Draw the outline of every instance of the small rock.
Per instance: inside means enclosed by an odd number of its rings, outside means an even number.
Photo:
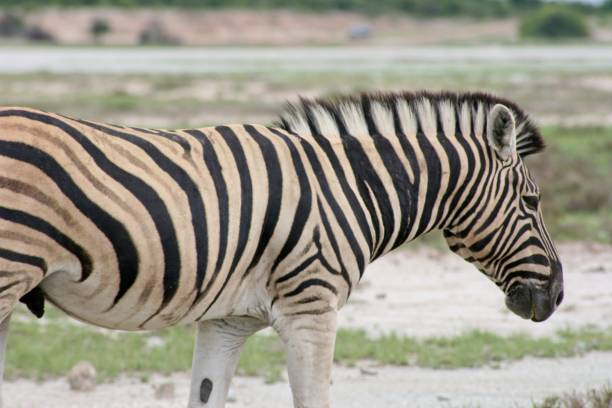
[[[150,336],[152,337],[147,337],[146,342],[147,349],[148,348],[159,348],[164,346],[165,344],[165,340],[160,337],[154,336]]]
[[[382,300],[386,299],[387,295],[387,294],[383,292],[384,293],[380,293],[376,294],[376,299]]]
[[[155,398],[160,400],[173,399],[175,396],[175,387],[174,383],[169,382],[165,382],[160,384],[156,386],[155,391]]]
[[[232,391],[230,391],[226,399],[226,402],[229,403],[233,403],[237,402],[237,399],[235,395]]]
[[[360,374],[366,376],[375,376],[379,373],[376,371],[371,369],[360,367]]]
[[[444,395],[438,395],[437,398],[438,401],[450,401],[450,398]]]
[[[78,363],[72,368],[68,374],[67,379],[71,390],[78,391],[90,391],[94,389],[96,385],[96,371],[94,367],[90,362],[85,361]]]
[[[606,268],[602,265],[597,265],[599,266],[594,266],[587,269],[586,272],[589,273],[602,273],[606,272]]]

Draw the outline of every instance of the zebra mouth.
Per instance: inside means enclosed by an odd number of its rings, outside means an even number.
[[[561,302],[563,295],[562,288],[556,287],[551,290],[544,288],[537,288],[527,284],[521,284],[513,288],[508,294],[506,298],[506,304],[509,309],[520,317],[536,322],[541,322],[549,318]]]
[[[514,287],[508,292],[505,301],[507,307],[513,312],[524,319],[529,319],[533,320],[536,316],[535,303],[532,298],[532,292],[530,286],[522,284]]]

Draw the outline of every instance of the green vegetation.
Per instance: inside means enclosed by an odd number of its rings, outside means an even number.
[[[106,19],[100,18],[95,18],[92,22],[90,28],[90,32],[96,43],[100,41],[102,37],[110,31],[110,26]]]
[[[612,243],[612,180],[609,176],[612,172],[612,129],[601,127],[544,127],[543,131],[548,147],[544,153],[526,160],[543,192],[543,207],[545,219],[552,235],[557,240],[591,240]]]
[[[574,392],[561,395],[555,395],[545,398],[543,402],[539,403],[535,403],[531,406],[534,408],[610,408],[612,405],[612,388],[609,384],[597,389],[591,389],[584,393],[578,393]]]
[[[179,327],[152,333],[136,333],[114,332],[73,324],[51,308],[42,325],[23,313],[18,313],[11,324],[6,372],[8,377],[26,377],[39,379],[64,375],[79,361],[88,360],[95,366],[103,382],[124,373],[146,377],[152,372],[167,373],[189,370],[191,362],[193,340],[192,329]],[[361,330],[339,330],[335,356],[336,362],[350,365],[361,359],[373,360],[386,364],[419,366],[437,368],[471,367],[520,359],[527,356],[550,358],[574,355],[593,350],[612,350],[612,329],[583,328],[578,330],[563,330],[552,338],[533,338],[525,334],[503,336],[481,331],[471,331],[458,336],[418,339],[389,334],[374,339]],[[279,379],[285,365],[283,348],[278,336],[270,334],[258,334],[249,339],[241,356],[238,372],[243,375],[260,376],[271,382]]]
[[[542,4],[542,0],[439,0],[435,1],[425,0],[379,0],[375,2],[363,0],[294,0],[290,1],[278,0],[53,0],[49,1],[37,0],[23,0],[18,4],[22,7],[39,7],[58,6],[71,7],[75,6],[84,7],[96,6],[133,7],[169,7],[213,9],[224,8],[275,9],[293,9],[315,11],[346,10],[373,13],[395,12],[397,11],[432,17],[439,16],[464,15],[476,17],[486,17],[505,16],[518,11],[535,7]],[[9,0],[0,0],[0,7],[5,6],[14,7],[16,2]]]
[[[565,6],[548,6],[540,9],[524,18],[521,23],[520,28],[521,37],[534,38],[555,39],[578,38],[588,37],[591,33],[585,17],[576,9]]]

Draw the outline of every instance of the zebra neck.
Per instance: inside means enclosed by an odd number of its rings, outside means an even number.
[[[363,202],[364,211],[370,220],[373,246],[371,259],[374,259],[383,254],[434,229],[444,229],[451,221],[461,207],[465,189],[472,181],[472,174],[461,167],[461,160],[456,148],[448,140],[443,141],[436,135],[427,135],[421,130],[410,136],[399,134],[371,134],[369,138],[346,139],[344,143],[347,156],[354,171],[356,183]]]

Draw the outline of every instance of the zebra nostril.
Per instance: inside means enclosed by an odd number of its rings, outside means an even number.
[[[562,302],[564,295],[564,293],[562,289],[558,294],[556,299],[555,301],[555,305],[558,307]]]

